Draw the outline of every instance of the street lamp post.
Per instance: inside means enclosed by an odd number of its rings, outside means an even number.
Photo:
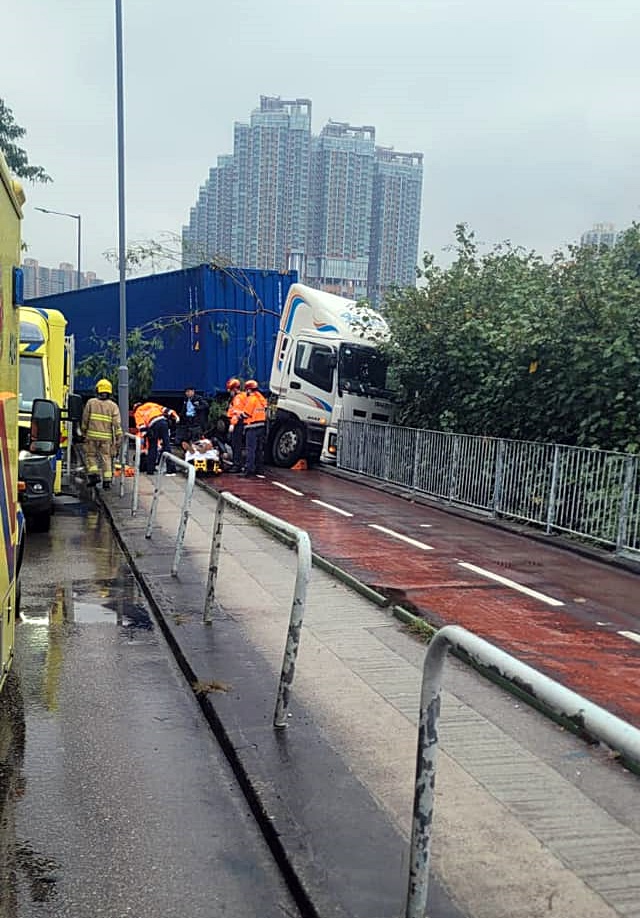
[[[119,404],[123,431],[129,431],[129,381],[127,355],[126,265],[125,202],[124,113],[123,37],[122,18],[122,0],[115,0],[116,62],[116,91],[118,202],[118,244],[120,324],[120,363],[118,375]],[[127,442],[124,436],[123,444]]]
[[[47,209],[40,207],[34,207],[34,209],[43,213],[70,217],[71,218],[77,220],[77,264],[76,289],[80,289],[81,283],[81,215],[63,212]]]

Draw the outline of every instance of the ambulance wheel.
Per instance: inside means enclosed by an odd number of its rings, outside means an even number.
[[[290,468],[303,456],[305,448],[305,440],[303,428],[294,421],[285,421],[275,431],[271,441],[271,456],[273,464],[278,467]]]

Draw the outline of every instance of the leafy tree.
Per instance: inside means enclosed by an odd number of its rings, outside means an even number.
[[[155,365],[156,354],[164,347],[159,328],[152,331],[135,328],[127,334],[127,352],[129,372],[129,393],[131,403],[146,400],[151,394]],[[97,347],[96,352],[87,356],[77,364],[75,371],[76,377],[89,379],[96,381],[100,378],[109,378],[116,392],[118,383],[118,368],[120,364],[119,338],[100,339],[96,337],[92,340]]]
[[[36,182],[47,183],[53,179],[44,171],[43,167],[30,165],[26,151],[15,142],[26,136],[26,130],[16,123],[11,109],[7,107],[4,100],[0,97],[0,149],[4,155],[10,169],[16,177]]]
[[[634,451],[640,448],[640,419],[637,411],[640,387],[640,225],[634,224],[611,250],[572,247],[547,259],[506,242],[480,257],[473,233],[463,224],[456,228],[456,258],[448,268],[438,267],[428,253],[419,274],[422,286],[389,293],[384,309],[393,334],[388,348],[392,374],[402,390],[401,417],[404,423],[475,434],[548,441]]]
[[[126,273],[130,275],[149,270],[153,273],[179,269],[185,260],[192,264],[207,264],[214,268],[224,269],[233,265],[232,260],[220,254],[212,254],[203,248],[190,248],[177,233],[163,232],[156,238],[135,241],[128,244],[125,251]],[[119,263],[119,254],[117,249],[109,249],[103,253],[106,260],[117,267]]]

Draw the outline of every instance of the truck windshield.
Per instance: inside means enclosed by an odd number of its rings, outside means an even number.
[[[21,356],[19,367],[20,390],[19,399],[19,410],[25,412],[30,412],[33,404],[33,400],[37,398],[45,398],[45,391],[43,367],[43,361],[39,358],[33,357]]]
[[[382,397],[390,397],[391,393],[386,389],[387,362],[383,355],[375,348],[354,344],[344,344],[340,346],[339,363],[339,386],[342,391],[363,395]]]

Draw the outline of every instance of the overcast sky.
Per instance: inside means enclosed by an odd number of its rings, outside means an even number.
[[[620,229],[640,218],[640,2],[634,0],[308,0],[301,4],[288,0],[124,0],[127,238],[147,239],[168,231],[180,232],[210,167],[220,154],[233,152],[233,121],[247,121],[261,94],[313,100],[313,134],[329,119],[375,125],[378,144],[425,154],[421,247],[439,254],[452,240],[455,223],[466,220],[486,245],[507,239],[546,254],[576,239],[595,222],[611,221]],[[76,224],[72,220],[33,212],[34,205],[83,215],[83,267],[109,280],[117,276],[102,254],[117,245],[114,0],[14,0],[10,42],[3,43],[0,94],[28,132],[24,142],[32,163],[44,166],[55,180],[50,186],[27,184],[24,232],[31,256],[48,265],[76,259]]]

